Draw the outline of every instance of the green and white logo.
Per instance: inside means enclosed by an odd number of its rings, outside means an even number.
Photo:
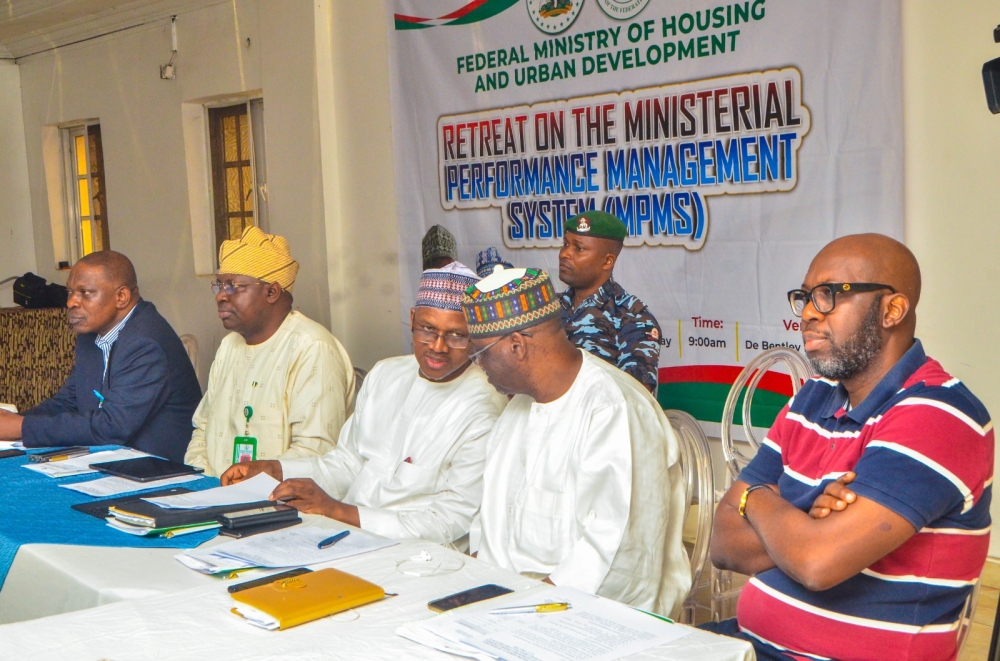
[[[605,13],[612,18],[618,20],[626,20],[640,13],[648,4],[649,0],[596,0]]]
[[[583,0],[527,0],[527,9],[532,21],[538,29],[549,34],[561,33],[570,27],[576,19],[583,4]]]

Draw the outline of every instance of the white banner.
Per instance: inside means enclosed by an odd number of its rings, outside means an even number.
[[[646,303],[661,325],[660,400],[667,407],[687,409],[703,420],[717,420],[723,397],[740,366],[769,346],[802,346],[785,292],[799,286],[812,257],[827,241],[844,234],[872,231],[903,238],[900,6],[898,0],[754,0],[728,3],[674,0],[389,0],[391,88],[404,326],[421,271],[420,238],[435,223],[446,227],[458,238],[459,260],[474,268],[477,252],[494,245],[514,265],[543,267],[557,279],[563,220],[582,210],[601,207],[624,219],[631,233],[614,272],[617,282]],[[774,383],[762,387],[780,396],[786,387]]]

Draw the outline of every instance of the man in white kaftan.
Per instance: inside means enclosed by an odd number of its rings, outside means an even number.
[[[462,542],[480,505],[487,436],[507,402],[488,382],[483,371],[468,360],[468,331],[461,313],[456,310],[461,292],[478,278],[463,265],[457,263],[425,272],[411,318],[414,337],[414,354],[379,361],[365,379],[355,403],[354,412],[342,428],[336,448],[323,456],[236,465],[222,477],[225,485],[264,471],[284,481],[272,494],[305,512],[323,514],[390,538],[427,540],[442,543]]]
[[[571,345],[560,328],[558,305],[546,273],[529,269],[508,269],[485,278],[463,302],[473,342],[473,356],[501,392],[516,393],[490,434],[480,522],[482,537],[477,557],[498,566],[665,614],[676,613],[691,586],[690,565],[681,541],[684,507],[684,486],[680,471],[678,443],[662,409],[637,380]],[[490,321],[487,312],[510,309],[513,317]],[[529,303],[519,315],[516,300]],[[546,298],[555,303],[550,314]]]

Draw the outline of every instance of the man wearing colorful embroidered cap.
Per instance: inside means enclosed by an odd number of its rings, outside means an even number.
[[[445,228],[440,225],[435,225],[424,235],[422,242],[423,270],[441,268],[450,263],[457,261],[457,243],[454,236]]]
[[[507,402],[487,381],[484,372],[468,360],[469,335],[460,304],[463,291],[479,279],[467,267],[455,261],[441,269],[425,271],[419,285],[416,304],[411,313],[414,354],[379,361],[364,380],[353,413],[341,431],[336,449],[321,457],[233,465],[222,477],[223,484],[234,483],[262,471],[284,481],[272,495],[308,513],[322,514],[391,538],[418,538],[444,544],[458,542],[461,547],[481,501],[486,437]]]
[[[989,542],[994,435],[988,412],[968,388],[925,355],[921,342],[914,337],[921,282],[917,260],[904,245],[886,236],[869,234],[843,237],[827,245],[812,261],[801,288],[788,293],[793,312],[802,318],[803,345],[819,377],[808,382],[778,416],[760,450],[718,505],[712,541],[713,564],[754,576],[740,593],[736,619],[715,625],[715,631],[750,639],[759,659],[934,660],[955,659],[963,608],[984,566]]]
[[[543,270],[501,268],[466,291],[463,303],[473,347],[471,357],[480,364],[497,390],[514,395],[489,437],[480,524],[479,558],[497,566],[667,614],[678,610],[690,586],[690,567],[680,539],[684,512],[684,487],[680,472],[678,443],[662,409],[636,379],[571,344],[561,324],[561,306],[548,276]]]
[[[627,228],[622,221],[610,213],[594,210],[577,215],[565,221],[563,246],[559,254],[559,278],[570,287],[561,296],[565,329],[573,343],[633,376],[652,392],[656,390],[661,331],[656,320],[641,300],[625,291],[614,279],[612,273],[627,236]]]
[[[231,331],[221,342],[211,369],[207,390],[194,416],[194,431],[185,458],[186,463],[204,468],[209,475],[220,475],[233,463],[256,459],[273,459],[321,455],[334,447],[342,425],[352,410],[354,395],[354,372],[349,357],[339,341],[321,325],[292,310],[292,290],[299,265],[290,255],[287,240],[250,226],[239,240],[224,241],[220,249],[220,271],[212,285],[222,326]]]

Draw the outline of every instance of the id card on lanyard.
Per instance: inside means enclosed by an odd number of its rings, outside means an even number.
[[[244,435],[235,437],[234,441],[233,460],[233,464],[252,461],[256,460],[257,450],[257,438],[249,436],[249,423],[253,413],[252,407],[246,405],[244,412],[246,422]]]

